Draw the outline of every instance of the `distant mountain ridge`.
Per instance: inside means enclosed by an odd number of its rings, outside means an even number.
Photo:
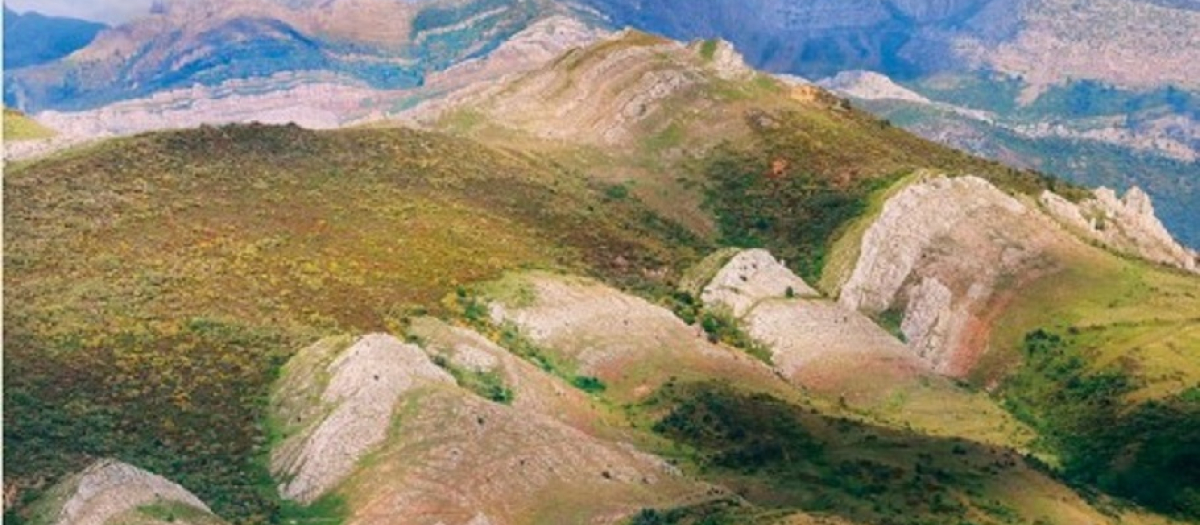
[[[317,3],[280,2],[273,0],[181,0],[157,4],[148,16],[103,32],[70,62],[56,62],[7,73],[6,104],[32,113],[49,109],[79,111],[172,89],[217,86],[229,81],[263,78],[280,73],[313,72],[334,73],[375,89],[404,89],[422,86],[427,75],[469,59],[483,56],[536,21],[570,9],[548,0],[474,0],[454,3],[442,2],[411,3],[388,0],[339,0]]]
[[[1110,0],[1082,3],[1065,0],[1031,0],[1020,2],[1001,0],[814,0],[799,2],[787,0],[713,1],[700,13],[678,0],[585,0],[620,25],[630,25],[678,39],[720,37],[733,41],[752,65],[766,70],[818,78],[856,69],[876,71],[898,79],[911,79],[939,72],[985,69],[1022,76],[1038,87],[1070,79],[1094,79],[1129,87],[1145,87],[1173,83],[1199,89],[1200,10],[1193,1]]]
[[[42,64],[62,58],[92,42],[96,35],[107,27],[103,24],[64,17],[49,17],[36,12],[19,13],[5,6],[3,28],[4,69],[9,70]]]
[[[148,16],[102,32],[72,58],[6,71],[5,102],[64,134],[56,144],[147,130],[254,120],[324,128],[382,120],[471,84],[536,66],[540,61],[619,27],[630,26],[683,40],[717,37],[732,41],[751,67],[803,76],[815,81],[853,70],[876,71],[912,95],[899,111],[895,100],[872,100],[867,107],[924,136],[1021,167],[1033,167],[1080,183],[1144,187],[1158,200],[1166,224],[1190,246],[1200,245],[1194,201],[1197,185],[1192,175],[1200,154],[1200,8],[1194,0],[1100,0],[1078,6],[1066,0],[857,0],[851,1],[715,0],[696,10],[678,0],[245,0],[176,0],[158,3]],[[530,56],[517,48],[527,45],[539,51]],[[27,145],[21,151],[39,152],[42,146]]]

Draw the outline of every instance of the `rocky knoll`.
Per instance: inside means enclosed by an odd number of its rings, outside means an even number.
[[[1199,271],[1200,257],[1196,252],[1180,245],[1170,234],[1156,216],[1150,197],[1139,188],[1133,187],[1120,199],[1112,189],[1100,188],[1094,191],[1094,197],[1078,204],[1072,203],[1049,191],[1042,193],[1040,200],[1046,211],[1076,231],[1117,251],[1193,272]]]
[[[889,200],[862,238],[860,255],[854,270],[841,289],[839,302],[849,309],[877,315],[893,309],[902,312],[902,329],[911,349],[941,373],[953,375],[966,374],[978,356],[967,349],[980,350],[979,331],[1000,300],[1053,263],[1043,253],[1062,234],[1047,217],[981,179],[973,177],[948,178],[939,177],[909,185]]]
[[[744,250],[734,256],[712,279],[704,288],[701,294],[701,300],[707,305],[721,305],[730,309],[734,315],[740,317],[746,314],[761,300],[788,296],[807,297],[820,296],[810,286],[775,259],[768,251],[761,249]]]
[[[699,326],[689,326],[667,309],[593,281],[580,278],[537,273],[513,277],[530,290],[533,300],[524,303],[502,298],[494,299],[490,305],[492,320],[499,324],[511,323],[532,340],[575,368],[576,373],[601,378],[608,386],[607,393],[617,399],[628,401],[638,400],[654,391],[670,378],[698,380],[720,377],[732,381],[759,385],[775,383],[776,379],[772,371],[760,362],[739,351],[710,343]]]
[[[389,336],[376,334],[363,337],[343,351],[339,340],[326,340],[304,350],[290,362],[274,399],[275,414],[283,425],[294,432],[273,452],[272,470],[285,481],[279,490],[285,497],[305,503],[310,503],[331,489],[352,472],[357,462],[383,442],[390,427],[394,408],[405,391],[437,384],[453,384],[454,380],[447,372],[433,365],[420,349]]]
[[[801,279],[763,250],[743,250],[729,261],[704,290],[703,301],[706,308],[731,310],[738,314],[738,322],[751,338],[771,350],[771,363],[776,372],[794,385],[860,409],[868,410],[885,419],[894,418],[936,434],[950,429],[976,435],[976,439],[1013,439],[1013,429],[1020,427],[987,397],[968,393],[935,374],[930,365],[912,352],[902,341],[865,315],[815,293]],[[743,284],[730,288],[730,282]]]
[[[446,100],[415,109],[404,116],[422,123],[432,123],[444,116],[447,109],[475,111],[486,115],[491,122],[545,139],[603,147],[625,147],[638,145],[637,138],[649,133],[662,133],[671,121],[697,117],[709,109],[720,110],[710,97],[698,96],[720,86],[742,83],[755,75],[732,46],[722,41],[699,42],[688,45],[629,29],[608,36],[587,47],[571,50],[542,67],[530,71],[503,85],[479,86],[453,95]],[[687,111],[672,111],[673,104],[689,106]],[[713,120],[722,120],[712,115],[704,115]]]
[[[304,350],[287,365],[273,398],[272,415],[291,435],[273,453],[273,466],[285,497],[307,504],[327,494],[336,494],[347,502],[346,524],[490,524],[566,522],[614,523],[645,507],[663,505],[705,492],[705,487],[683,480],[664,462],[611,438],[601,438],[558,417],[577,399],[575,422],[604,426],[603,419],[565,383],[532,366],[522,366],[476,333],[430,320],[420,320],[413,333],[429,350],[380,333],[356,340],[329,339]],[[497,371],[504,366],[516,377],[506,376],[522,403],[510,406],[489,400],[458,386],[454,377],[435,364],[429,355],[440,356],[450,365],[481,371]],[[611,429],[599,434],[618,435]]]
[[[1012,197],[983,180],[972,177],[948,178],[936,177],[908,185],[887,201],[863,236],[856,267],[840,289],[839,302],[847,308],[875,315],[890,313],[901,316],[900,327],[912,351],[930,363],[939,373],[958,376],[968,372],[986,347],[991,324],[1022,285],[1054,272],[1064,264],[1054,247],[1080,245],[1072,231],[1121,253],[1196,272],[1197,254],[1179,245],[1156,218],[1149,197],[1139,189],[1131,189],[1122,200],[1109,189],[1096,190],[1095,197],[1076,205],[1048,191],[1040,196],[1041,207]]]
[[[156,525],[170,522],[185,525],[217,525],[225,523],[212,514],[208,507],[188,490],[166,479],[128,464],[113,460],[107,459],[98,461],[79,473],[67,478],[50,490],[36,506],[32,522],[48,525]]]

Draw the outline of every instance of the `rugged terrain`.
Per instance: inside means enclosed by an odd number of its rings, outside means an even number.
[[[498,524],[519,523],[1176,523],[1200,517],[1194,452],[1200,440],[1200,286],[1195,255],[1168,236],[1145,193],[1092,190],[954,151],[890,126],[818,87],[790,85],[747,67],[730,45],[717,40],[680,43],[626,30],[556,57],[490,87],[466,86],[440,101],[416,105],[395,121],[356,129],[312,130],[293,125],[232,125],[140,134],[6,166],[4,211],[6,519],[42,523],[98,507],[97,523],[176,521]],[[145,491],[92,490],[124,475]]]
[[[1160,217],[1184,243],[1194,246],[1199,243],[1194,212],[1196,193],[1195,173],[1200,173],[1196,136],[1200,128],[1195,95],[1172,87],[1143,91],[1124,90],[1091,81],[1079,81],[1052,87],[1030,104],[1018,103],[1024,83],[1013,78],[988,74],[945,74],[902,86],[876,73],[855,72],[820,81],[820,85],[852,98],[857,105],[927,138],[1009,164],[1057,174],[1085,184],[1126,189],[1137,186],[1154,196]]]
[[[1197,54],[1200,50],[1196,28],[1200,21],[1200,7],[1191,2],[1160,2],[1152,0],[1110,0],[1080,4],[1064,0],[1032,0],[1018,3],[998,0],[864,0],[859,2],[758,0],[748,3],[718,0],[699,13],[680,8],[686,4],[675,0],[588,0],[619,25],[630,25],[680,39],[724,37],[743,49],[752,63],[769,71],[819,78],[850,70],[870,70],[907,80],[938,72],[983,69],[1026,78],[1034,91],[1070,79],[1091,79],[1127,87],[1154,87],[1171,84],[1195,90]]]
[[[105,136],[233,122],[295,123],[319,129],[384,120],[472,83],[494,84],[504,74],[534,68],[569,48],[591,43],[607,32],[630,26],[683,40],[718,37],[732,42],[756,69],[807,77],[864,99],[864,107],[930,139],[1013,165],[1032,168],[1090,186],[1106,185],[1122,192],[1137,185],[1154,197],[1166,226],[1187,245],[1200,245],[1193,206],[1198,149],[1196,70],[1200,13],[1191,1],[1111,0],[1078,5],[1069,1],[930,0],[806,1],[710,2],[700,13],[674,0],[636,1],[474,0],[469,2],[356,0],[328,2],[184,0],[164,3],[149,16],[105,30],[89,45],[67,58],[8,67],[5,102],[61,131],[59,138],[9,151],[9,158],[27,158]],[[837,79],[835,75],[861,70],[887,74],[911,91],[895,101],[896,91],[863,87],[891,80]],[[68,53],[87,42],[65,37],[32,39]]]

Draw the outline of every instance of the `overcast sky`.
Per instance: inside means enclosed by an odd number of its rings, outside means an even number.
[[[66,16],[104,22],[111,24],[125,21],[133,17],[147,12],[153,0],[3,0],[5,5],[18,12],[35,11],[49,15]]]

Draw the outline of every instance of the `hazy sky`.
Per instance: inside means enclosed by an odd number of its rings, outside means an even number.
[[[124,21],[148,11],[153,0],[3,0],[5,5],[17,12],[34,11],[49,15],[66,16],[104,22],[111,24]]]

